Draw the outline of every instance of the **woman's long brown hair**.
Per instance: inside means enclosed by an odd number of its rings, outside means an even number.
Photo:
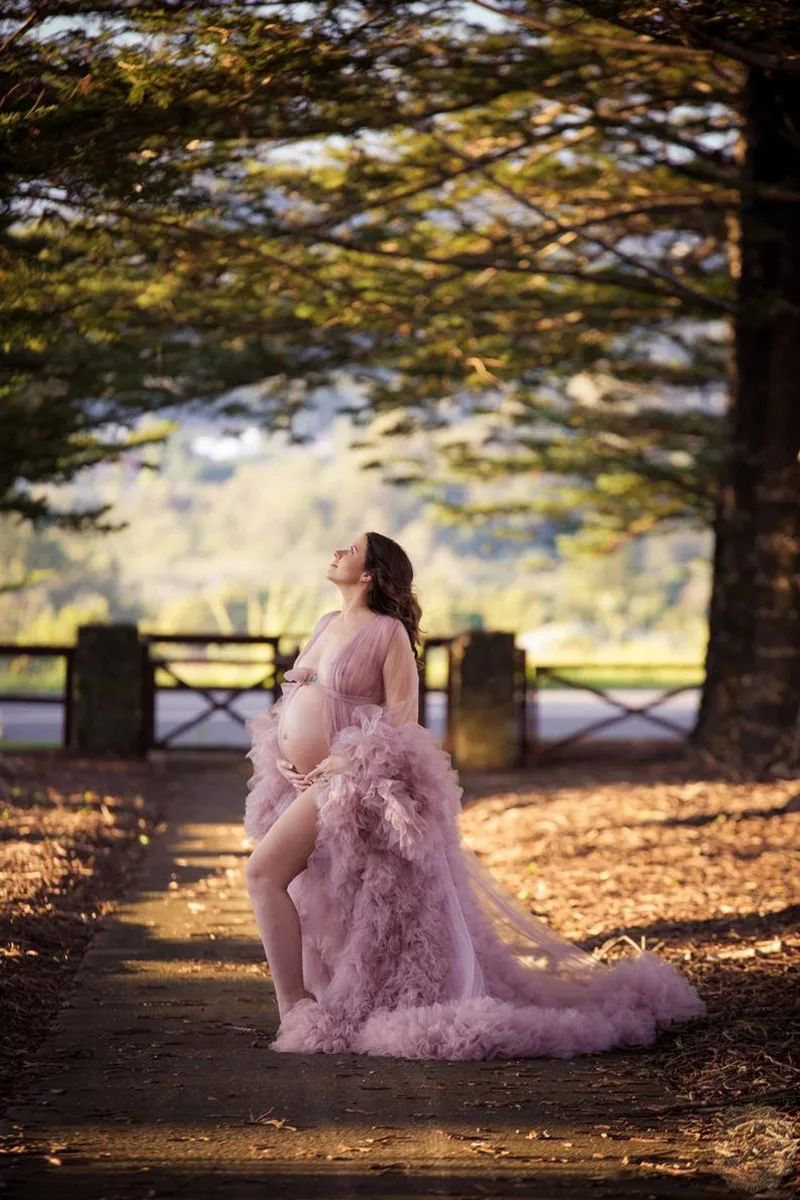
[[[397,542],[379,533],[366,532],[367,544],[365,556],[365,570],[370,573],[372,580],[368,594],[368,605],[374,611],[398,618],[406,629],[419,667],[422,661],[419,647],[421,643],[420,622],[422,613],[413,584],[413,567],[407,554]]]

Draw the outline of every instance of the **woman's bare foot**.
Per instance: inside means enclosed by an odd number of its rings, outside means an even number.
[[[316,1002],[316,998],[311,992],[306,989],[303,989],[302,993],[297,999],[292,1001],[287,1007],[285,1012],[281,1013],[281,1020],[302,1000],[309,999]]]

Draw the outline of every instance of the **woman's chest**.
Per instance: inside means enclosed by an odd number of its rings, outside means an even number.
[[[339,662],[348,644],[348,639],[343,637],[324,639],[324,643],[312,648],[307,656],[303,656],[302,663],[303,667],[309,669],[323,680],[329,677],[336,665],[344,665]]]
[[[368,623],[366,627],[327,631],[315,646],[311,646],[298,665],[324,685],[340,692],[371,696],[382,688],[382,677],[379,640],[375,635],[381,631],[376,624]]]
[[[372,658],[371,647],[373,628],[373,621],[360,625],[326,629],[316,645],[310,647],[307,654],[302,656],[302,665],[312,669],[323,679],[331,674],[335,669],[340,670],[360,664],[368,664]]]

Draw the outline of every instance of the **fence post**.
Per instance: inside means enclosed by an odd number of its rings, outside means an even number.
[[[65,654],[65,673],[63,711],[62,738],[62,747],[68,750],[72,743],[74,682],[74,648],[70,647]]]
[[[71,748],[81,754],[128,758],[141,757],[144,747],[144,717],[142,699],[142,652],[137,626],[133,624],[91,624],[79,628],[73,657]]]
[[[518,738],[517,765],[523,767],[527,766],[529,749],[528,726],[528,694],[527,671],[527,655],[524,647],[515,647],[515,693],[518,717]]]
[[[142,756],[146,757],[148,750],[155,747],[156,735],[156,674],[157,666],[151,653],[150,644],[148,638],[140,638],[140,647],[141,720],[140,725],[140,752]]]
[[[427,725],[427,696],[428,692],[427,679],[427,655],[428,649],[427,644],[423,643],[422,652],[422,660],[419,672],[418,699],[418,718],[421,725]]]
[[[540,719],[541,715],[540,706],[540,689],[541,677],[538,669],[534,665],[530,687],[526,689],[526,731],[527,735],[526,746],[526,761],[535,763],[539,759],[541,738]]]
[[[519,757],[519,718],[515,693],[516,653],[514,633],[473,630],[458,635],[452,642],[451,675],[451,697],[453,758],[459,769],[507,769],[516,767]]]

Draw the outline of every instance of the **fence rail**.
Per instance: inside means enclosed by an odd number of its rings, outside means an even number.
[[[621,723],[633,719],[644,722],[661,737],[685,738],[687,730],[685,705],[683,726],[662,706],[700,686],[702,666],[688,663],[531,663],[523,647],[517,647],[514,656],[514,701],[520,764],[544,762],[578,745],[619,735]],[[260,693],[278,700],[285,671],[290,667],[303,640],[296,635],[147,634],[141,636],[141,702],[143,714],[143,749],[174,746],[210,723],[213,735],[220,727],[220,717],[241,729],[248,718],[235,708],[239,698]],[[68,747],[72,744],[75,648],[69,645],[0,643],[0,660],[14,665],[13,677],[21,676],[23,666],[34,684],[39,664],[58,659],[63,663],[59,691],[15,685],[0,693],[0,705],[63,705],[61,729],[48,744]],[[453,708],[452,637],[434,637],[423,643],[418,715],[422,724],[436,727],[445,749],[453,752]],[[173,694],[176,702],[157,713],[157,699]],[[200,707],[185,706],[178,699],[193,692]],[[156,729],[171,715],[176,724],[170,730]],[[26,732],[37,724],[17,718]],[[646,687],[647,675],[661,685]],[[631,694],[644,685],[648,695]],[[557,694],[552,704],[547,699],[552,690]],[[234,745],[223,740],[217,748]],[[625,685],[633,674],[637,683]]]
[[[174,745],[177,739],[198,728],[219,714],[244,729],[247,719],[233,706],[238,698],[249,693],[266,691],[272,694],[273,704],[280,695],[282,678],[297,654],[298,640],[288,635],[176,635],[147,634],[142,637],[142,703],[144,718],[144,739],[146,747],[163,749]],[[157,732],[157,697],[159,693],[173,693],[177,691],[192,692],[205,703],[201,710],[160,736]],[[180,669],[188,666],[235,668],[254,668],[264,672],[258,679],[247,684],[204,684],[185,678],[186,672]],[[267,657],[233,658],[223,655],[211,656],[207,654],[187,657],[158,650],[169,645],[180,647],[204,646],[209,647],[229,645],[268,649]],[[294,647],[292,653],[281,653],[281,644],[291,640]],[[159,686],[159,674],[169,676],[170,682],[164,686]],[[206,749],[225,748],[206,744]]]
[[[5,702],[19,704],[61,704],[63,709],[60,748],[69,748],[72,736],[73,710],[72,700],[73,687],[74,646],[55,644],[38,644],[0,643],[0,660],[49,659],[64,659],[64,680],[62,688],[58,692],[25,690],[15,691],[5,691],[0,694],[0,703]]]
[[[270,693],[274,703],[280,696],[284,672],[290,668],[304,639],[293,635],[262,636],[252,635],[162,635],[153,633],[143,636],[142,699],[147,747],[163,749],[175,745],[177,739],[196,730],[214,716],[223,715],[242,728],[248,720],[233,707],[238,698],[249,693],[263,691]],[[431,694],[443,695],[445,714],[443,740],[444,748],[450,750],[452,743],[451,664],[451,637],[428,638],[423,647],[423,665],[420,675],[419,711],[421,723],[426,724],[430,717],[428,699]],[[201,710],[160,736],[157,732],[157,696],[189,691],[205,701]],[[261,678],[247,684],[200,683],[187,677],[186,668],[204,667],[266,668]],[[267,647],[271,654],[266,660],[203,655],[182,657],[178,648],[217,645]],[[431,687],[429,680],[430,670],[429,655],[443,650],[445,657],[444,687]],[[290,653],[281,651],[281,643],[290,642],[293,648]],[[163,652],[164,646],[176,646],[176,654]],[[159,676],[169,676],[169,683],[159,685]],[[205,749],[216,749],[221,747],[206,743]]]
[[[639,672],[643,669],[639,664],[536,664],[526,679],[526,727],[532,734],[533,757],[539,762],[581,741],[588,741],[632,718],[647,722],[682,739],[686,737],[685,728],[654,710],[676,697],[696,690],[699,685],[697,681],[676,686],[658,688],[656,696],[641,704],[632,704],[610,693],[624,689],[624,683],[602,687],[580,678],[570,677],[569,672],[600,674],[607,678],[609,674]],[[567,690],[587,693],[615,711],[611,715],[590,721],[565,737],[552,740],[542,739],[540,731],[541,691],[552,686]],[[689,673],[703,671],[697,664],[651,663],[645,669],[656,678],[682,671]]]

